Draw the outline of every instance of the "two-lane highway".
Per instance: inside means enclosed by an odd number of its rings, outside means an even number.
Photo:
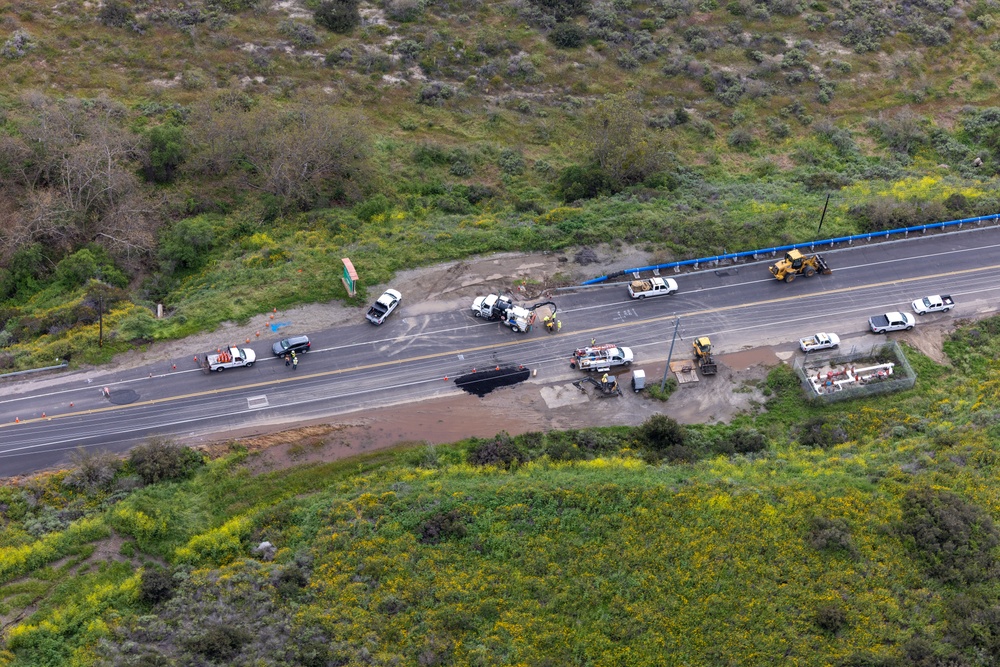
[[[342,414],[369,407],[416,401],[459,391],[445,379],[476,369],[516,363],[538,370],[537,382],[563,381],[574,376],[567,363],[572,350],[594,339],[625,343],[636,351],[637,364],[665,359],[675,317],[681,317],[684,337],[710,335],[721,352],[761,345],[794,345],[796,338],[822,330],[839,332],[847,344],[872,344],[877,338],[865,333],[868,316],[889,310],[907,310],[912,299],[945,291],[958,301],[954,312],[917,319],[919,324],[994,312],[1000,292],[1000,229],[994,227],[891,243],[874,244],[823,252],[835,273],[781,284],[768,274],[765,261],[735,265],[678,276],[679,294],[638,301],[630,300],[622,284],[556,294],[563,331],[550,336],[540,327],[526,335],[517,334],[497,323],[475,319],[467,309],[429,312],[424,303],[408,312],[406,304],[380,328],[360,322],[310,334],[314,346],[294,372],[268,354],[270,341],[253,346],[261,357],[252,368],[206,374],[196,368],[191,357],[120,372],[68,373],[56,382],[10,381],[0,386],[0,475],[18,474],[57,464],[75,447],[105,447],[119,452],[151,435],[188,436],[225,433],[236,429]],[[687,356],[689,343],[674,354]]]

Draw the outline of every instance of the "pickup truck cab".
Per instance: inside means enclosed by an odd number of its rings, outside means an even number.
[[[472,311],[474,316],[491,320],[496,320],[504,318],[505,314],[514,305],[511,299],[502,295],[490,294],[491,295],[477,297],[472,304]]]
[[[245,367],[252,367],[256,359],[256,353],[250,348],[241,348],[233,346],[216,354],[206,354],[202,365],[210,371],[221,372],[228,368]]]
[[[678,286],[676,281],[670,278],[661,278],[656,277],[646,280],[632,280],[628,286],[628,291],[631,298],[636,299],[643,299],[647,297],[665,295],[678,291]]]
[[[915,319],[909,313],[891,312],[880,315],[872,316],[869,320],[871,331],[877,334],[884,334],[892,331],[907,330],[911,330],[915,324]]]
[[[921,315],[933,312],[948,312],[954,305],[954,301],[950,295],[933,295],[916,300],[912,302],[912,308],[916,314]]]
[[[829,333],[818,333],[812,336],[799,339],[799,345],[801,350],[806,353],[826,349],[831,349],[839,347],[840,339],[837,334]]]
[[[366,315],[366,319],[374,325],[381,325],[385,320],[397,307],[401,300],[401,293],[393,289],[387,289],[369,309]]]

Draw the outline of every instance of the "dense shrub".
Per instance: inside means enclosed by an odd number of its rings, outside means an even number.
[[[918,148],[927,143],[928,136],[924,129],[925,120],[906,108],[889,117],[882,117],[869,121],[868,126],[876,136],[889,146],[894,151],[905,154],[912,154]]]
[[[187,649],[212,661],[227,661],[236,657],[241,651],[244,645],[250,642],[252,635],[244,629],[234,625],[219,623],[211,623],[201,634],[188,638],[185,643]]]
[[[870,232],[907,227],[937,222],[950,217],[943,203],[938,201],[923,202],[913,201],[899,201],[890,197],[877,197],[860,207],[852,207],[851,212],[859,218],[861,231]]]
[[[751,131],[744,128],[736,128],[730,132],[727,138],[727,143],[733,148],[739,151],[750,151],[754,146],[756,141]]]
[[[142,574],[140,588],[140,598],[142,602],[152,606],[168,600],[173,596],[175,581],[170,570],[156,567],[147,567]]]
[[[71,455],[72,468],[64,479],[64,484],[68,487],[91,493],[100,490],[109,489],[122,466],[122,461],[114,454],[105,450],[88,450],[81,447],[74,451]]]
[[[288,37],[299,47],[303,48],[315,45],[319,40],[314,28],[310,25],[296,21],[286,20],[279,23],[279,31],[284,35]]]
[[[807,540],[810,545],[817,550],[835,553],[839,553],[853,557],[857,555],[857,550],[852,538],[849,526],[842,518],[813,517],[811,521]]]
[[[800,426],[798,433],[798,440],[801,445],[809,447],[815,447],[826,449],[847,441],[849,437],[848,433],[839,420],[833,419],[823,416],[817,416],[809,419]]]
[[[505,431],[490,439],[477,441],[468,452],[467,460],[470,464],[483,466],[492,465],[507,469],[528,460],[527,455]]]
[[[466,525],[470,519],[457,509],[436,513],[422,522],[419,528],[419,541],[423,544],[436,544],[451,539],[464,537],[468,531]]]
[[[846,612],[841,604],[834,601],[821,603],[817,608],[815,614],[815,624],[824,631],[834,635],[847,624],[847,616]]]
[[[673,419],[662,414],[658,414],[651,417],[638,428],[637,432],[638,438],[643,445],[654,452],[663,452],[671,448],[685,445],[686,432],[683,426]]]
[[[417,103],[428,105],[439,105],[454,96],[455,92],[453,88],[447,85],[435,82],[422,85],[417,94]]]
[[[1000,655],[1000,605],[988,595],[978,595],[970,591],[956,594],[948,603],[947,615],[949,628],[949,639],[958,650],[969,650],[980,655]]]
[[[202,457],[199,453],[187,447],[181,446],[163,439],[154,439],[131,450],[128,461],[131,467],[146,485],[164,481],[182,479],[191,475],[196,469],[204,464]]]
[[[148,181],[156,183],[168,183],[173,181],[176,170],[184,163],[188,152],[183,129],[179,126],[172,124],[156,125],[149,130],[146,136],[146,151],[143,157],[143,163],[144,175]]]
[[[999,573],[992,551],[1000,542],[1000,534],[989,514],[980,507],[969,503],[959,496],[947,490],[930,487],[921,487],[907,492],[902,501],[902,516],[899,529],[926,566],[931,575],[946,583],[962,585],[990,580]]]
[[[351,31],[360,24],[359,0],[324,0],[314,12],[314,18],[315,22],[333,32],[344,34]]]
[[[356,205],[352,211],[356,217],[367,222],[380,215],[384,215],[391,211],[393,207],[392,203],[383,193],[379,193]]]
[[[197,268],[205,262],[216,243],[216,237],[215,226],[210,218],[203,216],[179,220],[162,234],[159,247],[161,259],[171,262],[180,268]]]
[[[768,446],[767,438],[756,429],[751,427],[741,427],[731,432],[721,441],[725,443],[727,449],[731,449],[735,454],[744,454],[760,452],[766,450]]]
[[[504,174],[513,175],[518,175],[524,172],[526,166],[524,158],[520,151],[508,148],[505,148],[501,150],[498,160],[498,165],[500,169]]]
[[[612,192],[612,184],[603,170],[597,165],[582,166],[574,165],[561,170],[557,185],[557,193],[565,202],[570,202],[598,197]]]
[[[560,20],[564,20],[573,16],[583,14],[587,9],[589,5],[589,0],[530,0],[530,2],[544,12]]]
[[[389,0],[384,4],[386,16],[392,20],[403,23],[412,22],[418,19],[423,12],[423,7],[424,3],[419,0]]]
[[[134,20],[134,16],[131,11],[124,3],[117,0],[108,0],[101,8],[98,14],[99,20],[103,25],[110,27],[124,27],[130,24]]]

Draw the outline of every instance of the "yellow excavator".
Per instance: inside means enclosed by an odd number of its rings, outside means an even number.
[[[717,366],[712,357],[711,352],[712,345],[708,336],[694,339],[693,346],[695,362],[699,365],[702,374],[706,376],[717,374]]]
[[[791,282],[799,275],[810,277],[817,273],[826,274],[831,274],[832,270],[820,254],[805,256],[797,249],[788,250],[783,259],[770,266],[769,270],[774,277],[787,283]]]

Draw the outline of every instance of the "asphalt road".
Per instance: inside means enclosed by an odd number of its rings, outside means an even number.
[[[893,310],[909,311],[912,299],[945,292],[956,298],[956,308],[949,313],[923,316],[917,323],[993,314],[1000,295],[1000,227],[986,228],[822,251],[835,273],[785,284],[772,279],[766,268],[772,258],[675,276],[681,288],[677,294],[632,302],[622,283],[554,294],[563,328],[559,334],[548,334],[539,326],[527,334],[517,334],[495,322],[482,322],[467,311],[427,312],[426,304],[408,309],[405,288],[403,305],[379,328],[366,323],[360,310],[357,323],[309,334],[314,344],[295,372],[270,355],[270,340],[252,345],[260,357],[253,367],[208,374],[197,368],[192,356],[127,371],[67,373],[57,382],[9,381],[0,386],[0,476],[22,474],[61,464],[76,447],[101,447],[121,452],[153,435],[190,438],[349,413],[371,407],[418,401],[459,391],[450,380],[471,370],[513,364],[537,370],[536,382],[554,382],[579,376],[568,364],[571,351],[590,342],[616,342],[633,348],[637,363],[666,359],[677,319],[680,323],[674,358],[688,357],[691,337],[710,335],[718,353],[771,344],[791,352],[798,338],[819,331],[839,333],[843,348],[872,345],[882,340],[867,331],[867,316]]]

